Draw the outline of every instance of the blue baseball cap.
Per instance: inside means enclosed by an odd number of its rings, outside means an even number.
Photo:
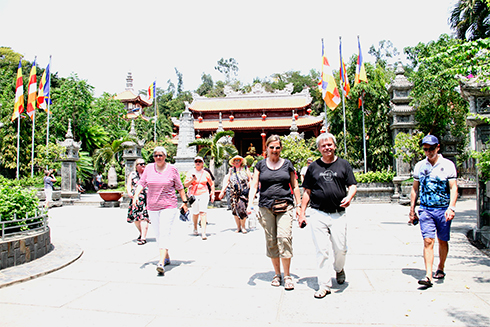
[[[439,142],[438,138],[433,135],[427,135],[423,138],[422,143],[423,144],[434,145],[439,144]]]

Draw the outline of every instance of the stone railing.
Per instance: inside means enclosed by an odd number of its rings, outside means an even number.
[[[0,221],[0,231],[1,235],[0,242],[0,269],[18,265],[28,262],[41,257],[46,254],[51,250],[50,230],[48,226],[48,217],[46,213],[42,213],[33,217],[17,218],[14,214],[14,220]]]

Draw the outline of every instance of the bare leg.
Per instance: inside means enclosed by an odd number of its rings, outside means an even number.
[[[237,227],[236,233],[239,233],[241,230],[241,224],[240,220],[238,216],[234,216]]]
[[[198,229],[197,224],[198,226],[198,222],[199,214],[195,215],[193,215],[193,218],[194,230],[197,230]]]
[[[147,221],[145,220],[141,220],[140,223],[140,228],[141,238],[145,240],[146,240],[146,238],[148,230],[148,226],[149,226]]]
[[[445,266],[445,262],[448,254],[449,248],[448,242],[446,241],[444,241],[438,240],[439,246],[439,256],[440,262],[439,260],[438,270],[444,271]]]
[[[140,238],[144,238],[142,237],[142,233],[140,221],[135,220],[134,223],[135,227],[136,227],[140,234]]]
[[[280,258],[271,258],[272,263],[274,268],[275,274],[276,275],[281,276],[280,263]]]
[[[290,270],[291,258],[281,258],[282,265],[284,270],[284,276],[290,276]]]
[[[201,234],[203,238],[205,238],[207,237],[206,233],[207,221],[207,214],[205,212],[201,212],[200,214],[201,220]]]
[[[242,232],[245,233],[246,233],[246,218],[242,219],[240,219],[240,223]]]
[[[426,275],[431,281],[432,279],[432,270],[434,258],[434,251],[433,249],[435,241],[433,238],[425,238],[424,241],[424,250],[423,252],[426,271]]]
[[[164,264],[164,260],[165,258],[169,258],[168,249],[159,249],[160,254],[159,259],[159,264]]]

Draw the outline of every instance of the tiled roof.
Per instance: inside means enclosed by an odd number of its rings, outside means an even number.
[[[146,106],[150,106],[151,104],[152,103],[148,101],[148,99],[143,98],[139,95],[135,95],[132,91],[128,90],[126,90],[114,96],[114,99],[119,100],[123,102],[135,101],[136,102],[138,101],[146,105]]]
[[[237,119],[233,121],[225,120],[222,122],[224,130],[264,130],[272,128],[290,128],[292,123],[292,118],[269,118],[264,121],[261,119]],[[321,124],[323,122],[322,118],[311,116],[306,116],[297,118],[296,123],[299,129],[305,128]],[[218,129],[219,120],[204,120],[200,123],[195,119],[194,124],[195,131],[214,131]]]
[[[303,96],[291,96],[287,97],[262,97],[242,98],[238,97],[234,98],[203,98],[195,99],[189,107],[189,110],[201,112],[212,111],[225,111],[229,110],[234,111],[257,109],[259,110],[276,109],[290,109],[303,108],[311,104],[311,100]]]

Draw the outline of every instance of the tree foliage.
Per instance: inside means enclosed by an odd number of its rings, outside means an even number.
[[[224,74],[227,82],[229,82],[234,78],[232,77],[237,76],[239,70],[238,66],[238,62],[233,58],[226,59],[222,58],[217,62],[217,66],[215,66],[215,69],[219,71],[220,73]]]
[[[483,0],[459,0],[451,12],[448,22],[450,26],[455,32],[457,39],[464,40],[473,41],[478,39],[482,39],[490,37],[490,6]]]
[[[238,154],[238,152],[236,148],[233,144],[221,141],[221,138],[228,136],[233,138],[234,132],[230,130],[228,131],[221,131],[214,134],[207,138],[197,139],[194,141],[189,143],[188,146],[198,146],[200,149],[198,155],[203,157],[209,156],[210,162],[210,168],[214,175],[214,166],[220,167],[225,159],[231,156]]]

